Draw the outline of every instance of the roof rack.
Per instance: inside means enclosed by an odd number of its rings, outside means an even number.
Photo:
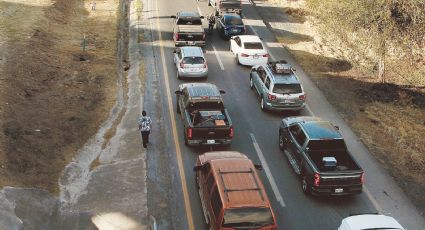
[[[249,170],[244,170],[226,171],[221,171],[221,169],[218,170],[224,188],[224,192],[228,201],[230,201],[230,199],[228,195],[228,192],[241,191],[259,191],[261,198],[264,202],[264,196],[262,191],[260,187],[259,186],[257,179],[254,174],[253,177],[252,175],[253,179],[254,177],[255,187],[251,188],[235,189],[232,189],[226,188],[226,185],[224,181],[223,174],[240,173],[244,173],[255,174],[254,173],[251,167]]]
[[[290,74],[292,72],[292,68],[291,67],[286,60],[279,60],[281,61],[272,62],[268,62],[268,64],[270,68],[274,73],[281,74]]]

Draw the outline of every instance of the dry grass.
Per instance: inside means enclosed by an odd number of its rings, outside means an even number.
[[[27,1],[1,1],[0,6],[5,13],[0,15],[0,35],[3,41],[0,45],[4,53],[2,57],[4,64],[0,66],[1,75],[6,77],[0,84],[1,116],[0,123],[2,130],[0,137],[1,144],[0,153],[0,186],[38,187],[57,193],[57,181],[65,165],[71,161],[76,152],[97,130],[100,125],[106,118],[115,101],[117,64],[116,59],[117,17],[116,12],[119,0],[97,1],[96,11],[90,11],[90,1],[70,1],[66,0],[46,1],[31,1],[31,5],[26,5]],[[88,42],[87,50],[83,53],[82,46],[84,33]]]

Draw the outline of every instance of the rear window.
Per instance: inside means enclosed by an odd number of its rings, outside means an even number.
[[[308,147],[310,151],[314,151],[331,150],[345,150],[346,148],[346,146],[344,140],[340,139],[334,139],[330,140],[310,140],[307,147]]]
[[[182,63],[185,64],[204,64],[205,61],[204,58],[200,57],[185,57],[184,59],[183,57]]]
[[[245,42],[244,45],[245,49],[263,49],[262,43],[260,42]]]
[[[275,84],[273,88],[273,93],[282,94],[295,94],[302,93],[302,89],[300,84]]]
[[[252,207],[250,208],[243,208],[227,209],[224,214],[223,227],[245,228],[249,229],[253,227],[265,226],[274,224],[273,217],[270,208],[264,208]]]
[[[202,25],[202,22],[200,18],[194,17],[180,17],[177,22],[177,25]]]
[[[225,25],[243,25],[243,23],[241,19],[242,18],[240,18],[236,16],[228,16],[230,17],[225,17]]]
[[[203,110],[220,110],[224,109],[224,104],[219,101],[204,101],[200,102],[197,102],[191,103],[189,107],[190,109]]]

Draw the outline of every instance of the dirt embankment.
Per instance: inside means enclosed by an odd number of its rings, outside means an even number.
[[[91,1],[48,0],[34,1],[16,0],[12,1],[0,2],[0,8],[4,9],[4,13],[0,15],[0,47],[2,51],[0,55],[0,144],[0,186],[36,187],[46,189],[54,193],[58,192],[58,179],[64,167],[72,158],[76,152],[94,133],[107,116],[115,101],[117,72],[116,54],[117,20],[116,10],[119,0],[97,1],[96,9],[92,10]]]
[[[350,125],[370,151],[395,179],[418,208],[425,216],[425,198],[423,194],[425,188],[425,86],[412,84],[401,76],[388,73],[387,80],[392,84],[381,84],[376,77],[376,73],[362,71],[353,63],[347,61],[345,48],[336,43],[332,43],[332,38],[324,34],[317,33],[317,29],[305,9],[303,0],[292,1],[288,0],[268,0],[269,7],[265,6],[257,8],[265,21],[271,24],[278,40],[285,46],[326,96],[330,103],[334,105],[342,116]],[[400,60],[398,68],[407,69],[412,68],[407,60]],[[414,79],[409,75],[411,82],[423,82],[423,79]]]

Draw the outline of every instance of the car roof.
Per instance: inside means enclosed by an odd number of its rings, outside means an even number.
[[[191,46],[185,46],[180,48],[181,51],[183,56],[186,57],[204,57],[203,52],[201,47]]]
[[[179,16],[182,17],[200,17],[199,13],[195,12],[185,11],[181,11],[180,13],[179,11]]]
[[[292,69],[291,65],[289,64],[284,60],[277,62],[269,62],[269,63],[265,65],[260,65],[262,66],[269,72],[273,79],[275,83],[286,84],[300,84],[299,80],[296,76]],[[273,68],[279,68],[279,66],[282,70],[286,70],[290,72],[288,73],[279,73]]]
[[[178,87],[182,90],[183,88],[187,88],[189,95],[189,97],[198,97],[202,96],[215,97],[221,97],[221,96],[220,92],[216,86],[216,85],[209,83],[184,83],[186,84],[182,84]]]
[[[310,116],[299,116],[295,117],[289,117],[282,119],[289,125],[296,123],[303,127],[304,130],[310,139],[342,139],[342,137],[338,130],[332,125],[329,121],[323,120],[321,118]]]
[[[233,207],[270,207],[270,204],[264,188],[259,178],[254,165],[251,160],[239,152],[229,153],[235,157],[229,156],[225,158],[221,158],[225,152],[219,153],[219,158],[213,158],[209,156],[209,162],[215,178],[217,182],[217,186],[223,203],[223,206],[228,208]]]
[[[258,36],[254,35],[240,35],[238,36],[241,40],[241,42],[261,42],[260,38]]]
[[[392,217],[383,215],[371,214],[365,214],[361,215],[351,216],[343,219],[342,222],[345,222],[346,226],[349,226],[349,230],[375,229],[386,229],[384,228],[393,229],[405,229]]]

